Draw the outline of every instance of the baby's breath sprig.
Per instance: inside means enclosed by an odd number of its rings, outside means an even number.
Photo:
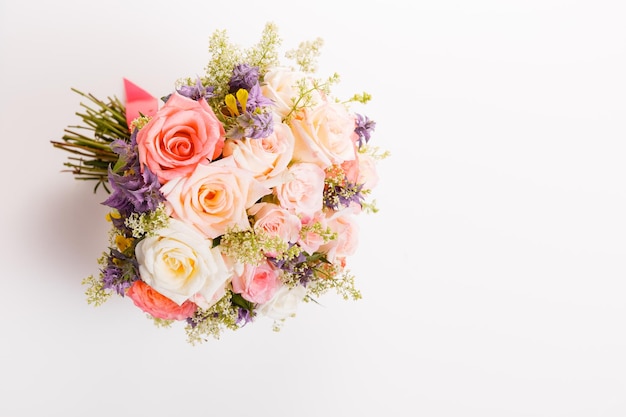
[[[238,323],[238,308],[232,304],[232,293],[228,291],[216,304],[207,309],[198,309],[194,315],[189,319],[185,328],[187,336],[188,342],[193,345],[199,344],[208,340],[208,336],[219,340],[224,329],[236,330],[240,327]]]
[[[259,264],[266,259],[265,253],[283,254],[289,250],[289,245],[279,236],[272,236],[262,231],[256,231],[251,230],[239,231],[234,229],[230,229],[221,237],[220,244],[220,248],[225,255],[231,256],[240,262],[255,265]]]
[[[317,58],[321,55],[321,49],[324,43],[323,38],[317,38],[312,41],[304,41],[299,44],[298,48],[290,50],[285,53],[286,58],[294,60],[302,72],[307,73],[315,73],[318,68]]]
[[[142,213],[131,213],[129,217],[126,218],[124,222],[127,227],[132,230],[132,236],[136,238],[140,238],[153,235],[157,231],[168,226],[170,218],[164,204],[160,203],[156,210]]]
[[[355,287],[355,277],[349,270],[341,269],[334,264],[326,263],[315,270],[317,279],[311,281],[307,288],[310,295],[319,297],[327,292],[328,290],[333,289],[345,300],[358,300],[362,298],[362,293]],[[308,299],[310,302],[312,299]]]
[[[266,73],[268,68],[279,64],[278,55],[278,49],[282,42],[276,25],[270,22],[265,25],[258,43],[247,49],[242,48],[232,43],[225,30],[215,30],[209,41],[209,51],[210,59],[205,68],[205,75],[202,79],[202,85],[213,87],[213,96],[208,102],[219,116],[225,98],[229,93],[229,81],[236,65],[245,63],[253,67],[258,67],[261,78]],[[191,84],[191,78],[186,81]]]
[[[51,141],[54,147],[67,151],[71,154],[64,166],[68,168],[64,172],[71,172],[77,180],[97,181],[93,191],[96,192],[100,185],[108,192],[107,182],[108,168],[117,161],[118,157],[111,149],[110,143],[117,139],[130,140],[130,135],[125,116],[125,105],[116,97],[107,97],[106,101],[97,98],[91,94],[86,94],[76,89],[72,88],[74,92],[87,99],[91,104],[80,103],[86,111],[75,113],[82,119],[82,124],[68,126],[60,141]]]
[[[81,284],[87,286],[85,293],[87,297],[87,303],[96,307],[102,305],[112,297],[113,291],[105,288],[102,279],[102,274],[99,274],[99,276],[91,275],[82,280]],[[98,264],[102,267],[106,266],[108,259],[108,255],[104,252],[98,260]]]
[[[367,103],[372,99],[372,95],[366,92],[362,92],[364,93],[355,93],[352,97],[347,100],[343,101],[344,104],[356,102],[363,104]]]
[[[293,100],[293,104],[288,114],[282,119],[286,124],[297,115],[301,110],[316,104],[314,94],[316,91],[326,95],[330,94],[331,90],[331,86],[337,84],[340,80],[340,74],[335,73],[324,80],[318,79],[303,78],[297,81],[296,85],[298,92],[297,97]]]
[[[260,74],[265,74],[268,68],[279,65],[278,53],[278,49],[282,43],[282,40],[278,34],[278,28],[273,22],[268,22],[263,29],[260,40],[257,44],[245,51],[246,62],[252,66],[258,66]]]
[[[391,152],[387,150],[381,151],[380,147],[365,145],[358,149],[359,153],[367,154],[374,159],[379,161],[387,158],[391,156]]]
[[[82,285],[86,285],[85,295],[87,296],[87,303],[91,305],[98,306],[103,304],[110,299],[113,292],[104,288],[101,280],[93,275],[90,275],[82,280]]]

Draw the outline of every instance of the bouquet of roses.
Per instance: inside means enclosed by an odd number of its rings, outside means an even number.
[[[347,300],[362,297],[347,266],[347,258],[355,252],[358,241],[357,214],[376,210],[374,202],[365,201],[378,181],[376,162],[388,154],[368,144],[376,123],[367,117],[349,110],[350,103],[366,103],[371,97],[364,92],[341,102],[331,94],[331,86],[340,80],[337,73],[325,79],[315,78],[316,62],[323,40],[304,42],[284,55],[293,65],[281,64],[278,58],[279,37],[275,25],[267,23],[258,44],[246,50],[231,44],[225,31],[215,31],[209,41],[210,60],[203,77],[180,79],[160,102],[133,83],[125,79],[125,103],[115,97],[104,100],[73,90],[89,101],[79,115],[83,124],[68,127],[61,141],[52,141],[54,146],[70,153],[66,166],[76,179],[95,181],[94,193],[102,186],[108,194],[103,204],[111,208],[107,218],[111,223],[110,245],[99,260],[100,272],[85,279],[87,302],[99,306],[114,294],[129,298],[159,326],[182,321],[191,344],[220,336],[225,329],[237,330],[261,316],[272,319],[276,331],[287,318],[294,316],[299,303],[313,301],[331,289]]]

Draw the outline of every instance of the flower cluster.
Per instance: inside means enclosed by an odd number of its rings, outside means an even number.
[[[275,25],[266,24],[259,44],[246,50],[230,43],[225,31],[215,31],[209,42],[211,57],[204,76],[179,80],[157,106],[149,105],[133,112],[118,100],[101,101],[86,95],[99,107],[81,116],[96,137],[89,138],[72,130],[56,146],[80,155],[69,165],[77,178],[96,179],[110,192],[103,204],[111,209],[107,217],[111,223],[110,246],[100,259],[100,274],[86,278],[88,302],[99,305],[113,294],[128,298],[160,326],[182,321],[191,344],[220,336],[225,329],[236,330],[262,316],[273,320],[275,330],[296,312],[299,303],[314,300],[331,289],[346,299],[358,299],[361,295],[347,266],[347,258],[355,253],[359,239],[356,216],[375,207],[366,201],[378,181],[376,162],[388,155],[369,144],[376,122],[350,110],[350,103],[367,103],[369,94],[357,94],[343,102],[331,94],[331,86],[340,79],[336,74],[324,79],[315,78],[315,63],[322,41],[306,42],[284,56],[296,62],[291,67],[278,61],[279,38]]]

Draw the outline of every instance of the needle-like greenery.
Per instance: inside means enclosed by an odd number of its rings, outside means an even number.
[[[51,142],[54,146],[70,153],[68,160],[63,165],[68,168],[63,172],[71,172],[77,180],[97,181],[93,191],[96,192],[100,184],[108,192],[107,182],[108,168],[117,161],[118,155],[113,152],[110,145],[115,139],[130,140],[130,132],[127,125],[125,114],[125,105],[116,97],[107,97],[106,101],[101,100],[90,94],[86,94],[72,87],[72,91],[90,101],[86,104],[81,102],[81,106],[84,110],[76,113],[82,120],[81,124],[68,126],[65,130],[61,140]]]

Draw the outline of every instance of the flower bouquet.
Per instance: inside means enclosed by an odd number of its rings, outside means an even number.
[[[349,104],[367,102],[371,97],[363,92],[343,101],[331,95],[331,87],[340,80],[336,73],[324,79],[315,77],[322,39],[303,43],[284,54],[292,65],[281,63],[277,53],[282,41],[274,24],[268,22],[257,45],[244,49],[231,43],[225,31],[215,31],[209,40],[210,59],[203,76],[176,80],[171,91],[159,100],[128,80],[124,80],[126,99],[124,103],[115,96],[102,100],[74,89],[87,103],[80,103],[86,111],[77,113],[82,123],[67,128],[61,140],[51,143],[70,154],[65,165],[77,180],[95,181],[94,193],[103,188],[107,195],[103,203],[111,209],[106,218],[111,223],[110,244],[99,260],[99,274],[85,278],[87,302],[98,306],[115,294],[129,299],[160,327],[181,321],[191,344],[219,337],[226,329],[237,330],[260,317],[270,318],[276,331],[288,317],[294,317],[299,303],[314,301],[331,289],[347,300],[362,297],[347,266],[347,258],[355,252],[358,241],[357,214],[376,211],[375,202],[366,200],[378,182],[376,163],[388,155],[369,143],[376,124],[366,116],[350,111]]]

